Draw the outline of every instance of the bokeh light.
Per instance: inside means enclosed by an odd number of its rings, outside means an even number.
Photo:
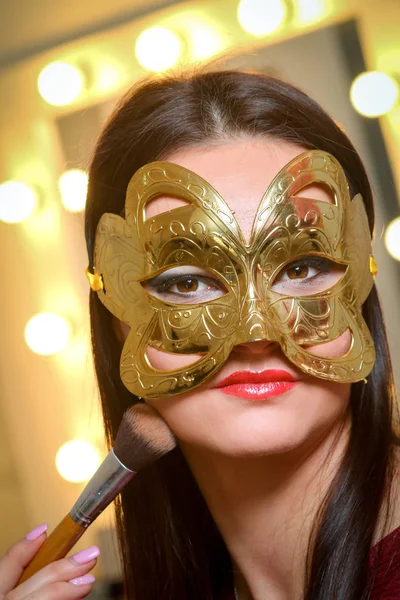
[[[37,196],[35,191],[25,183],[18,181],[8,181],[0,184],[0,219],[5,222],[10,223],[17,223],[26,219],[32,214],[35,209],[37,201]]]
[[[50,355],[55,354],[65,348],[69,340],[71,333],[71,329],[69,323],[61,316],[54,313],[39,313],[30,319],[25,328],[25,340],[29,348],[34,352],[41,355]]]
[[[135,50],[136,56],[138,61],[145,69],[156,72],[163,71],[175,65],[179,58],[181,51],[181,46],[179,38],[171,31],[165,28],[159,27],[154,27],[143,31],[137,40]]]
[[[237,14],[238,21],[244,30],[254,35],[266,35],[271,33],[279,28],[286,18],[287,8],[284,0],[241,0],[238,7]]]
[[[91,478],[98,468],[101,461],[99,453],[92,444],[84,440],[71,440],[60,447],[56,455],[56,467],[59,473],[65,480],[76,483],[85,481]]]
[[[353,82],[350,91],[350,98],[353,106],[357,112],[364,116],[373,118],[383,115],[392,109],[396,103],[399,95],[399,88],[394,79],[384,73],[375,71],[371,71],[360,74]]]
[[[400,261],[400,216],[391,222],[387,228],[385,234],[384,239],[386,247],[390,255],[395,259]]]
[[[43,69],[39,75],[38,82],[38,86],[39,92],[43,99],[50,104],[56,106],[66,105],[72,102],[78,98],[82,91],[85,83],[83,73],[77,67],[65,62],[58,61],[49,64]]]
[[[190,41],[192,49],[192,54],[194,59],[207,59],[219,53],[223,47],[221,36],[211,25],[198,22],[191,24],[188,32],[190,37]]]
[[[317,22],[325,16],[329,9],[328,4],[328,0],[296,0],[295,4],[296,16],[296,22],[299,24],[305,24],[314,22]]]
[[[59,186],[61,194],[61,200],[63,205],[68,211],[75,212],[79,212],[84,210],[86,202],[88,183],[88,176],[85,171],[78,169],[72,169],[64,172],[59,179]]]

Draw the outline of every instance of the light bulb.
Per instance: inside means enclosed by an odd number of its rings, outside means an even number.
[[[60,475],[66,480],[72,482],[82,482],[91,478],[98,468],[100,464],[100,457],[98,451],[88,442],[84,440],[71,440],[60,447],[56,455],[56,467]]]
[[[34,190],[25,183],[18,181],[8,181],[0,184],[0,219],[8,223],[18,223],[28,218],[34,211],[37,201],[37,196]]]
[[[237,14],[238,21],[244,30],[254,35],[266,35],[271,33],[279,28],[283,22],[286,16],[287,10],[286,3],[282,0],[241,0],[238,7]]]
[[[69,323],[62,316],[52,313],[39,313],[30,319],[25,328],[25,340],[29,348],[34,352],[41,355],[50,355],[55,354],[65,348],[69,340],[71,332]]]
[[[361,73],[352,83],[350,91],[350,98],[353,106],[357,112],[366,117],[378,117],[390,111],[396,103],[399,95],[399,89],[396,81],[384,73],[375,71]]]
[[[39,93],[45,101],[52,105],[57,106],[67,105],[77,99],[81,93],[84,87],[84,77],[81,70],[69,63],[57,61],[49,64],[43,69],[39,75],[38,82]]]
[[[400,216],[391,222],[388,226],[385,233],[384,239],[386,247],[390,255],[395,259],[400,261]]]
[[[62,205],[68,210],[72,212],[78,212],[84,210],[86,202],[88,183],[88,177],[87,173],[79,169],[71,169],[62,174],[59,180],[59,186],[61,194]]]
[[[177,36],[171,31],[165,28],[159,27],[154,27],[146,30],[138,37],[135,49],[137,60],[143,67],[151,71],[160,72],[173,66],[178,60],[181,50],[181,45]]]

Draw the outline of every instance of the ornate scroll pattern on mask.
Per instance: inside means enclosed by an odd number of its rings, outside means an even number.
[[[360,307],[369,294],[372,284],[368,263],[371,245],[368,223],[361,195],[350,200],[347,182],[343,171],[335,159],[326,153],[310,152],[295,160],[288,168],[283,178],[278,177],[272,182],[261,203],[256,217],[252,243],[259,248],[261,281],[257,287],[267,295],[275,316],[279,320],[280,343],[286,355],[304,371],[313,375],[338,381],[354,381],[359,379],[362,372],[370,372],[375,359],[375,352],[370,333],[361,315]],[[296,257],[312,254],[322,255],[343,266],[344,275],[330,290],[307,297],[283,297],[269,289],[270,282],[281,266]],[[305,350],[302,346],[319,344],[338,338],[348,328],[351,334],[350,350],[344,356],[333,359],[322,359]],[[295,197],[299,191],[311,183],[323,184],[329,188],[335,198],[335,204]],[[269,211],[263,211],[265,206],[272,207]]]
[[[111,214],[102,215],[96,236],[95,261],[97,270],[103,274],[106,294],[99,292],[99,298],[114,315],[132,327],[121,356],[121,378],[129,390],[144,398],[165,397],[186,391],[201,384],[224,364],[234,345],[245,342],[266,339],[279,342],[286,356],[304,372],[333,381],[350,382],[360,380],[370,372],[375,359],[373,342],[361,314],[361,307],[373,284],[369,269],[370,237],[367,219],[361,196],[350,199],[345,175],[337,160],[325,152],[313,150],[304,153],[289,163],[274,179],[263,196],[255,218],[249,246],[245,241],[234,216],[219,193],[195,173],[172,163],[151,163],[141,168],[133,177],[128,187],[125,210],[126,220]],[[227,293],[213,301],[193,305],[172,304],[151,296],[140,283],[170,268],[182,265],[200,267],[219,277]],[[344,275],[330,288],[305,297],[282,295],[271,289],[274,279],[283,266],[299,257],[311,254],[328,258],[342,267]],[[188,366],[169,372],[157,370],[150,365],[146,353],[148,346],[176,354],[199,354],[201,358]],[[351,346],[344,357],[322,359],[308,351],[305,346],[323,343],[335,339],[348,328],[351,333]],[[184,200],[186,205],[145,220],[145,209],[150,201],[160,195],[170,195]],[[296,196],[305,186],[320,182],[330,189],[335,199],[334,204]]]

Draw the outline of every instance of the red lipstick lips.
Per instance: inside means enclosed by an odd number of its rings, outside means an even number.
[[[266,370],[261,372],[243,371],[239,371],[232,374],[217,384],[215,387],[225,394],[237,396],[245,399],[249,399],[254,401],[268,399],[282,394],[286,392],[296,385],[297,381],[293,375],[283,370]]]

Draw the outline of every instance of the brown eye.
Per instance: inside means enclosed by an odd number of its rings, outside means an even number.
[[[271,289],[276,292],[283,295],[306,296],[321,292],[328,289],[338,281],[345,273],[345,266],[337,263],[324,256],[311,255],[299,257],[296,261],[286,264],[277,275],[272,282]]]
[[[176,282],[176,286],[179,292],[184,293],[194,292],[197,291],[199,283],[197,279],[191,279],[189,278],[182,281]]]
[[[302,279],[307,277],[309,273],[309,269],[307,265],[296,265],[287,269],[287,272],[289,279]]]
[[[228,292],[220,280],[211,273],[197,267],[188,265],[169,269],[150,279],[143,281],[142,285],[151,295],[166,302],[171,302],[177,304],[184,304],[210,302],[222,296]]]

